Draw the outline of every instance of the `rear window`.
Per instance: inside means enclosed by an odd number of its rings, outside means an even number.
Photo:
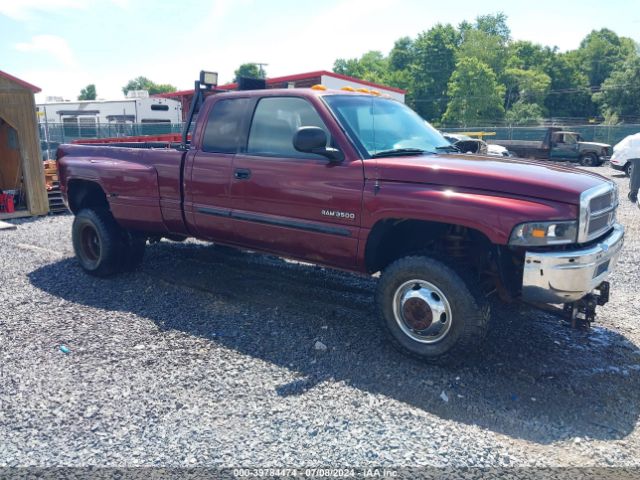
[[[243,123],[245,118],[245,114],[249,99],[245,98],[237,98],[221,100],[215,103],[209,115],[205,129],[203,139],[202,150],[206,152],[219,153],[236,153],[240,144]]]

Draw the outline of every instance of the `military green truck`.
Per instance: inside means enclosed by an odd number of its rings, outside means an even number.
[[[503,146],[517,156],[523,158],[578,162],[584,166],[598,166],[609,160],[613,148],[608,144],[584,141],[579,133],[563,130],[558,127],[549,127],[542,141],[504,140],[492,140],[487,143]]]

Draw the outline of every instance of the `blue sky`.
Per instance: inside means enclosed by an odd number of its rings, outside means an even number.
[[[263,62],[270,77],[331,68],[337,57],[356,57],[369,50],[389,51],[398,37],[415,35],[439,22],[457,24],[463,20],[472,21],[477,15],[502,11],[508,15],[513,37],[558,47],[562,50],[575,49],[590,30],[606,27],[640,42],[640,0],[602,0],[521,2],[482,0],[433,1],[417,0],[317,0],[313,2],[286,0],[180,0],[0,0],[0,68],[42,88],[44,94],[74,99],[85,84],[96,83],[99,98],[122,98],[121,87],[130,79],[142,74],[159,83],[172,83],[180,89],[190,88],[199,69],[219,71],[221,83],[232,80],[234,69],[244,62]]]

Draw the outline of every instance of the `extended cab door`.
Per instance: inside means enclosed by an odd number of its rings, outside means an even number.
[[[325,264],[347,267],[353,266],[356,262],[364,180],[362,161],[358,158],[346,158],[342,163],[332,163],[324,156],[299,152],[293,146],[293,137],[297,129],[303,126],[316,126],[324,129],[332,145],[340,148],[331,137],[330,130],[319,114],[313,102],[320,100],[291,96],[266,96],[257,100],[250,125],[245,151],[236,155],[233,162],[233,175],[231,186],[234,226],[239,241],[246,246]]]
[[[204,111],[200,115],[207,115],[199,146],[194,155],[189,155],[185,171],[185,212],[190,228],[196,231],[198,236],[214,240],[233,243],[235,239],[230,216],[232,206],[230,192],[233,158],[246,135],[246,129],[248,122],[248,108],[251,101],[247,98],[230,98],[216,100],[208,112]]]

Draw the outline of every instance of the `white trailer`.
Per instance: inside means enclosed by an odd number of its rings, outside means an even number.
[[[130,98],[121,100],[105,101],[82,101],[45,103],[36,105],[39,122],[43,124],[60,124],[80,131],[84,129],[89,130],[95,130],[99,124],[121,125],[134,124],[178,124],[182,122],[181,102],[165,98],[149,97],[151,98]]]

